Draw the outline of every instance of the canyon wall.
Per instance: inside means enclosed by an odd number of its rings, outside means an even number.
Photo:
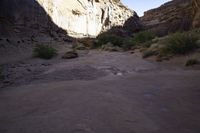
[[[200,1],[198,0],[173,0],[162,5],[158,8],[150,10],[146,12],[145,12],[143,17],[141,17],[141,20],[143,24],[145,29],[149,29],[161,36],[165,35],[172,32],[188,30],[192,28],[196,28],[200,26]]]
[[[75,37],[93,37],[97,36],[100,32],[105,31],[113,27],[118,26],[123,26],[126,21],[131,17],[135,19],[134,23],[138,23],[139,18],[138,18],[136,13],[126,7],[118,0],[19,0],[21,1],[13,0],[1,0],[0,3],[1,8],[0,9],[0,27],[5,30],[0,32],[3,34],[8,31],[10,27],[6,26],[5,22],[10,24],[11,26],[15,25],[22,26],[30,28],[38,28],[37,30],[42,27],[44,31],[45,28],[51,30],[52,27],[56,27],[66,31],[68,35]],[[7,27],[7,29],[4,28]]]
[[[51,17],[54,23],[56,24],[63,29],[67,30],[69,34],[76,37],[77,36],[97,36],[101,31],[105,31],[109,29],[114,26],[122,26],[125,22],[127,20],[131,17],[135,15],[134,11],[129,10],[127,7],[123,6],[121,2],[118,0],[64,0],[53,0],[49,1],[43,0],[37,0],[40,4]]]

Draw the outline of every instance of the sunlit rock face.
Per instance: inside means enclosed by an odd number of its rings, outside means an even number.
[[[150,10],[144,13],[144,15],[141,19],[143,24],[146,29],[149,29],[162,36],[172,32],[180,31],[184,30],[188,30],[192,28],[195,28],[200,27],[200,0],[173,0],[164,4],[158,8]]]
[[[119,0],[37,0],[41,6],[42,6],[52,19],[54,23],[63,29],[67,31],[69,35],[77,37],[92,36],[96,36],[102,31],[108,30],[109,29],[114,26],[122,26],[128,18],[132,17],[132,16],[136,15],[135,13],[124,6],[123,6]]]

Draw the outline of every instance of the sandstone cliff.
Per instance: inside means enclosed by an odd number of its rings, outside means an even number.
[[[136,15],[135,13],[124,6],[123,6],[119,0],[65,0],[61,0],[58,2],[55,0],[51,0],[50,2],[45,0],[38,0],[38,1],[46,11],[52,19],[55,24],[56,24],[63,29],[67,30],[70,35],[77,36],[96,36],[102,31],[108,30],[109,29],[114,26],[122,26],[128,18],[132,17],[132,16]]]
[[[141,20],[143,24],[145,29],[150,29],[155,32],[159,35],[165,35],[172,32],[180,31],[184,30],[188,30],[192,28],[199,27],[200,21],[200,1],[198,0],[174,0],[164,4],[158,8],[150,10],[146,12],[145,12],[143,17],[141,17]]]
[[[14,25],[19,25],[16,27],[22,26],[34,29],[36,28],[38,33],[42,27],[43,30],[47,29],[52,30],[53,26],[56,32],[59,28],[65,31],[71,36],[76,37],[93,36],[97,36],[100,32],[105,31],[115,26],[122,26],[131,16],[136,20],[135,23],[139,23],[138,22],[137,14],[133,11],[128,9],[127,7],[123,6],[120,0],[19,0],[21,1],[13,0],[1,0],[0,3],[1,8],[0,9],[0,23],[1,31],[0,29],[1,34],[5,34],[12,26],[12,30]],[[16,30],[14,26],[15,31],[19,30],[19,28]],[[9,24],[11,26],[6,26]]]

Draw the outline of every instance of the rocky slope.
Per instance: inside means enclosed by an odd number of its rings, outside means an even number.
[[[52,31],[53,26],[56,32],[59,28],[67,32],[71,36],[77,37],[90,36],[97,36],[101,31],[105,31],[109,29],[114,26],[122,26],[130,17],[134,17],[136,23],[138,23],[138,19],[137,15],[134,11],[130,10],[124,6],[122,4],[119,0],[62,0],[56,1],[58,0],[23,0],[19,1],[13,0],[1,0],[0,3],[1,6],[0,11],[0,25],[1,29],[0,31],[0,35],[10,34],[13,32],[21,32],[19,27],[24,27],[33,29],[37,32],[47,30]]]
[[[150,10],[144,13],[144,15],[141,19],[145,29],[150,29],[155,32],[159,35],[165,35],[169,33],[178,31],[179,30],[188,30],[192,28],[195,28],[200,26],[200,1],[198,0],[174,0],[164,4],[158,8]]]

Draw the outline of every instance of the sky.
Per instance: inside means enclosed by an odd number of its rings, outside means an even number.
[[[144,11],[146,11],[150,9],[152,9],[158,7],[168,1],[171,1],[169,0],[121,0],[123,4],[127,6],[131,9],[132,9],[137,12],[137,13],[139,16],[143,16]]]

